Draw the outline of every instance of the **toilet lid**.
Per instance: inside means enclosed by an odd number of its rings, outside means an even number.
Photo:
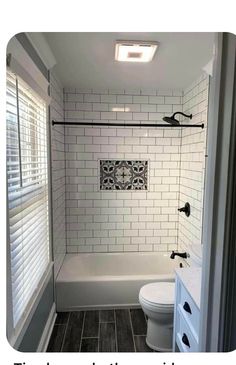
[[[140,292],[140,296],[145,300],[154,304],[169,305],[173,305],[174,303],[175,289],[175,283],[167,282],[159,282],[155,283],[151,283],[146,285],[141,288]]]

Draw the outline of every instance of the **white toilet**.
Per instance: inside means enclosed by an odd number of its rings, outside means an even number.
[[[174,312],[175,290],[175,282],[155,282],[143,286],[139,293],[139,301],[142,308],[148,319],[146,343],[151,348],[158,351],[167,352],[172,352],[173,321]],[[202,245],[193,244],[187,248],[190,254],[187,260],[187,266],[201,266],[202,262]]]
[[[139,293],[139,301],[142,308],[144,312],[148,318],[147,333],[146,342],[149,347],[157,351],[168,352],[172,352],[172,344],[173,322],[174,308],[175,286],[175,282],[157,282],[155,283],[151,283],[143,286]]]

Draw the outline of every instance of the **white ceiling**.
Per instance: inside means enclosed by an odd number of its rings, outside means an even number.
[[[203,65],[204,67],[212,57],[213,51],[213,33],[98,33],[43,33],[55,57],[57,62],[55,70],[64,87],[73,87],[99,89],[109,88],[110,89],[139,89],[143,88],[166,89],[184,88],[188,86],[201,74]],[[115,48],[115,40],[135,40],[156,41],[160,43],[156,54],[152,62],[148,63],[133,63],[119,62],[114,60]]]

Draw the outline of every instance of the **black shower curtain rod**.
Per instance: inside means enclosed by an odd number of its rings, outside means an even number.
[[[92,122],[91,123],[79,122],[61,122],[53,120],[52,121],[52,125],[71,125],[90,126],[111,126],[130,127],[159,127],[163,128],[167,127],[172,128],[181,127],[190,128],[204,128],[204,123],[200,124],[193,125],[185,124],[173,125],[175,124],[148,124],[124,123],[120,123],[110,122],[112,123],[104,122],[100,122],[96,123]]]

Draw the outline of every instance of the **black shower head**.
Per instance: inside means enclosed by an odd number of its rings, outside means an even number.
[[[176,118],[175,120],[175,115],[178,114],[180,114],[188,118],[192,119],[192,114],[188,115],[185,114],[181,112],[176,112],[170,117],[163,117],[163,121],[164,121],[170,124],[174,125],[178,125],[180,124],[178,120]]]
[[[172,116],[170,117],[163,117],[163,121],[164,121],[170,124],[174,125],[178,125],[180,124],[179,121]]]

